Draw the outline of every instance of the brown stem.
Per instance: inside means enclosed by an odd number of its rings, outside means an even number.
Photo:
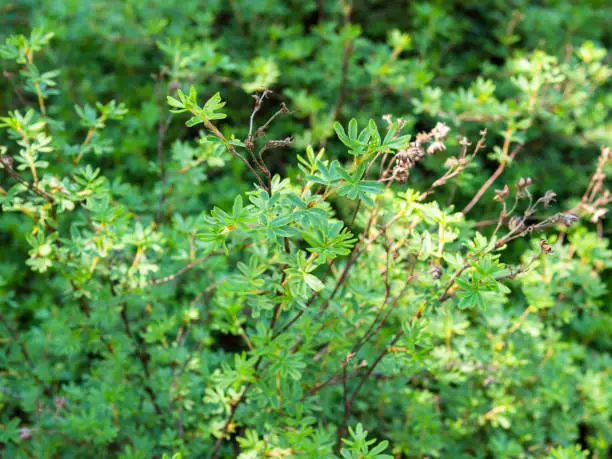
[[[262,135],[263,133],[270,125],[275,118],[284,113],[290,113],[289,109],[288,109],[284,103],[281,103],[281,108],[270,117],[266,123],[257,129],[253,137],[254,138],[256,138]]]
[[[224,253],[219,251],[215,251],[210,253],[205,256],[198,259],[188,264],[174,273],[159,279],[153,279],[148,282],[147,285],[159,285],[173,280],[177,277],[196,267],[206,261],[210,258],[217,255],[221,255]]]
[[[400,329],[397,333],[372,364],[361,378],[356,388],[350,397],[345,403],[345,407],[342,424],[338,432],[338,439],[336,447],[338,451],[342,440],[342,439],[346,433],[348,421],[353,404],[358,394],[366,381],[380,362],[386,355],[391,347],[395,345],[404,334],[404,329]]]
[[[143,368],[144,375],[147,381],[144,388],[149,397],[157,415],[162,415],[162,412],[157,402],[157,398],[152,388],[150,387],[149,382],[151,378],[148,362],[150,358],[146,345],[146,341],[143,340],[142,347],[140,347],[131,329],[127,312],[127,302],[123,302],[120,314],[124,327],[126,333],[133,343],[136,353]],[[119,296],[115,288],[114,284],[111,283],[111,292],[114,298]]]
[[[204,123],[209,130],[223,142],[229,152],[235,156],[243,162],[247,167],[255,176],[259,184],[262,188],[270,193],[270,191],[265,184],[258,174],[247,159],[239,153],[236,150],[233,145],[229,143],[229,142],[217,127],[207,119],[203,119]]]
[[[501,174],[504,170],[509,160],[502,160],[498,167],[495,171],[489,178],[481,187],[476,194],[472,199],[468,205],[463,209],[462,213],[465,215],[476,205],[482,196],[493,183]],[[511,153],[508,159],[513,160],[524,144],[519,144]],[[506,142],[509,143],[509,134],[506,138]]]
[[[347,86],[349,65],[354,43],[352,39],[348,43],[344,43],[343,50],[340,85],[337,98],[332,111],[332,116],[331,123],[338,119],[342,105],[346,96],[346,92]],[[346,25],[350,22],[350,17],[352,8],[350,4],[343,4],[344,12],[343,24]]]
[[[281,312],[283,303],[280,300],[275,306],[273,316],[269,328],[273,331],[275,327]],[[286,278],[286,271],[287,265],[282,265],[281,267],[282,275],[280,284],[282,289],[285,282]],[[286,236],[284,239],[284,248],[286,253],[290,253],[289,239]],[[282,292],[278,292],[277,296],[282,296]]]
[[[455,284],[455,279],[463,273],[470,266],[466,262],[463,266],[454,272],[447,286],[442,294],[439,299],[440,303],[447,301],[451,296],[451,290]]]
[[[218,453],[226,434],[238,408],[244,400],[246,395],[252,384],[250,381],[246,385],[236,401],[231,405],[230,412],[222,430],[221,434],[215,444],[211,453],[211,459],[218,457]],[[254,366],[255,373],[258,369],[264,357],[259,357]]]
[[[16,181],[27,187],[29,189],[36,194],[48,201],[49,203],[54,204],[55,200],[52,195],[42,190],[36,185],[29,182],[22,176],[16,171],[12,167],[12,158],[7,155],[2,155],[0,158],[0,163],[2,163],[4,170]]]
[[[158,207],[158,210],[154,221],[159,222],[162,212],[166,195],[166,189],[167,177],[165,165],[164,144],[167,131],[173,118],[172,112],[165,121],[164,119],[165,113],[165,105],[160,101],[159,106],[158,140],[157,145],[157,153],[160,170],[162,185]],[[168,95],[168,90],[165,94]]]

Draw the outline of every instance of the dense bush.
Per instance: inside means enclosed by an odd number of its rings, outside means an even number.
[[[612,160],[612,140],[608,18],[612,13],[608,1],[444,1],[412,2],[328,0],[207,1],[10,0],[0,5],[2,76],[0,80],[0,235],[4,254],[0,263],[0,449],[4,457],[267,457],[506,457],[605,458],[611,451],[612,427],[610,251],[605,215],[612,199],[606,179]]]

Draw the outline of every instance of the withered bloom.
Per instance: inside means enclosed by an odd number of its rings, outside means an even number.
[[[445,123],[441,122],[437,122],[436,126],[434,128],[430,133],[434,136],[436,140],[440,140],[446,138],[448,134],[450,131],[450,129]]]
[[[19,438],[20,440],[24,440],[31,439],[32,437],[32,431],[30,428],[26,427],[23,427],[19,429]]]
[[[396,158],[396,162],[393,171],[393,177],[401,183],[405,183],[409,176],[409,170],[414,166],[416,162],[422,159],[425,155],[423,150],[415,141],[409,144],[407,149],[398,151]]]
[[[441,141],[435,140],[437,141],[432,142],[427,149],[427,154],[432,155],[436,154],[438,152],[446,150],[446,146]]]
[[[549,254],[553,252],[553,248],[550,245],[545,238],[541,238],[539,242],[541,249],[545,254]]]
[[[569,227],[570,226],[574,224],[579,218],[577,215],[570,213],[559,213],[558,216],[559,220],[565,225]]]
[[[517,184],[517,191],[520,197],[524,196],[524,191],[533,183],[532,178],[529,177],[525,178],[521,178]]]
[[[550,206],[552,202],[554,202],[557,196],[557,194],[551,190],[547,190],[545,194],[541,199],[545,207],[549,207]]]
[[[495,195],[494,200],[500,202],[501,202],[505,201],[508,196],[509,196],[510,190],[509,186],[506,184],[503,189],[499,190],[495,190]]]
[[[13,158],[11,156],[7,155],[1,155],[0,158],[0,163],[4,166],[10,169],[12,169],[13,162]]]
[[[514,216],[509,220],[508,225],[510,231],[513,232],[518,230],[524,225],[522,221],[522,218],[518,216]]]
[[[438,263],[434,263],[430,271],[431,275],[434,280],[440,279],[442,275],[442,268],[440,264]]]

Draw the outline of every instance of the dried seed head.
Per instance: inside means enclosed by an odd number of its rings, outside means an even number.
[[[512,232],[518,231],[520,229],[524,226],[524,224],[521,217],[517,216],[514,216],[509,220],[508,225],[509,230]]]
[[[541,199],[545,207],[550,207],[551,203],[555,201],[557,194],[551,190],[547,190],[545,194]]]
[[[460,162],[457,158],[453,156],[454,157],[449,157],[445,162],[444,166],[447,168],[452,168],[457,166],[461,163]]]
[[[433,279],[436,280],[440,279],[442,275],[442,268],[440,264],[438,263],[434,263],[430,271],[430,273]]]
[[[528,178],[520,178],[519,182],[517,184],[517,190],[519,197],[523,197],[525,193],[525,190],[531,185],[533,181],[530,177],[526,177]]]
[[[411,143],[406,151],[410,158],[415,162],[419,161],[423,159],[425,155],[425,153],[421,146],[416,143]]]
[[[557,216],[560,221],[565,225],[569,227],[570,226],[574,224],[579,218],[577,215],[569,213],[559,213]]]
[[[495,195],[494,200],[500,202],[501,202],[505,201],[508,196],[509,196],[510,190],[509,186],[506,184],[503,189],[499,190],[495,190]]]
[[[11,156],[2,154],[0,157],[0,163],[5,167],[9,169],[12,169],[13,162],[13,158]]]
[[[20,440],[24,440],[31,439],[32,437],[32,431],[30,428],[26,427],[23,427],[19,429],[19,438]]]
[[[545,254],[549,254],[553,252],[553,248],[550,245],[545,238],[541,238],[539,242],[541,249]]]
[[[409,176],[409,170],[414,167],[415,163],[423,158],[425,154],[421,147],[416,142],[412,142],[407,149],[398,151],[395,164],[393,171],[393,178],[401,183],[405,183]]]
[[[418,147],[419,146],[424,143],[429,141],[431,137],[432,136],[428,133],[422,132],[416,135],[415,143]]]
[[[595,208],[592,213],[592,215],[590,219],[590,221],[594,223],[598,223],[605,216],[609,209],[605,208]]]
[[[441,122],[437,122],[436,126],[434,128],[431,132],[431,135],[438,141],[446,138],[448,134],[450,131],[450,129],[445,123]]]
[[[531,185],[533,181],[531,181],[533,180],[529,177],[525,178],[521,178],[519,181],[517,186],[521,189],[523,189]]]
[[[404,184],[408,181],[409,175],[409,169],[407,168],[401,168],[396,165],[394,168],[393,173],[393,178],[400,183]]]
[[[66,401],[65,397],[59,397],[59,396],[54,398],[54,403],[57,410],[64,408],[66,405]]]
[[[436,154],[438,152],[446,150],[445,144],[438,140],[432,142],[427,149],[427,154],[432,155]]]

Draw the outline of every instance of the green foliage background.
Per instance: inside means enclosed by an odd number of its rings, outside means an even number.
[[[531,176],[534,200],[553,189],[557,201],[525,219],[526,225],[578,206],[595,170],[601,147],[612,145],[609,1],[338,1],[8,0],[0,4],[0,127],[0,149],[13,158],[13,168],[53,198],[35,193],[1,170],[0,258],[0,447],[4,457],[153,457],[180,452],[184,457],[317,457],[609,457],[612,431],[610,252],[604,207],[581,208],[577,225],[554,224],[496,247],[501,235],[478,222],[497,221],[501,207],[493,191]],[[358,165],[408,146],[387,142],[387,114],[404,121],[403,135],[429,132],[440,120],[452,128],[443,152],[427,156],[412,169],[407,184],[378,182],[379,164],[364,172]],[[245,151],[254,100],[264,87],[272,90],[255,117],[258,128],[284,104],[291,112],[278,115],[258,141],[259,148],[272,140],[292,139],[265,152],[265,163],[273,175],[271,195],[257,188],[253,173],[228,150]],[[450,167],[447,158],[460,155],[462,135],[475,145],[486,128],[486,148],[452,181],[419,198]],[[500,163],[504,173],[465,216],[460,213]],[[376,332],[348,359],[380,311],[390,312]],[[354,265],[351,253],[362,234],[378,234]],[[369,139],[355,152],[351,118]],[[544,234],[555,250],[545,257],[537,242]],[[360,387],[361,377],[382,352],[387,353]],[[345,393],[358,390],[347,416]],[[213,123],[231,147],[217,137],[203,118]],[[187,117],[182,108],[200,118],[186,126]],[[446,298],[445,286],[454,284],[452,297]]]

